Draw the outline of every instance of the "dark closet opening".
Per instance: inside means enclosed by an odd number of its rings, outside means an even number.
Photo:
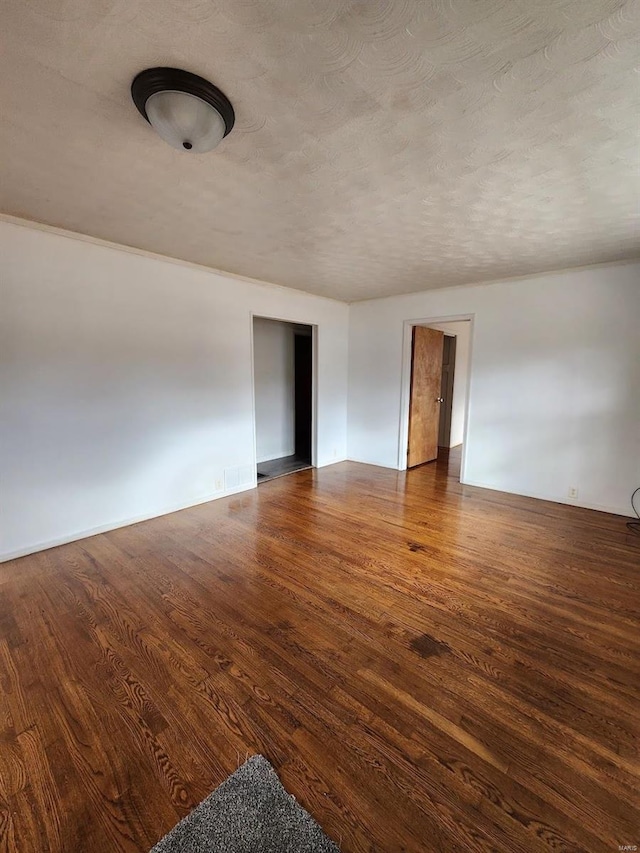
[[[440,409],[438,443],[439,449],[450,449],[455,366],[456,342],[456,336],[445,334],[443,344],[443,357],[441,381],[441,395],[442,403]]]
[[[311,464],[312,430],[312,377],[313,373],[312,354],[312,335],[295,332],[294,337],[294,386],[295,456],[309,465]]]
[[[290,473],[312,467],[313,391],[313,331],[311,326],[280,321],[260,321],[275,324],[283,330],[286,343],[284,352],[285,361],[289,366],[286,371],[288,377],[289,413],[286,417],[292,424],[293,428],[287,455],[258,455],[257,478],[259,483]],[[265,365],[257,360],[254,371],[256,378],[256,436],[258,445],[263,445],[262,438],[269,433],[261,432],[266,428],[264,419],[260,417],[271,396],[269,389],[271,381],[275,382],[278,389],[283,389],[281,374],[277,382]]]

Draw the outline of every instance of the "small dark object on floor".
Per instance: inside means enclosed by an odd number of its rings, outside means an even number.
[[[438,656],[450,651],[449,646],[445,643],[437,640],[428,634],[424,634],[410,641],[410,648],[424,658],[434,656]]]
[[[262,853],[267,850],[273,853],[339,853],[338,847],[326,836],[314,820],[282,786],[271,764],[262,755],[255,755],[248,760],[185,818],[152,849],[151,853]]]

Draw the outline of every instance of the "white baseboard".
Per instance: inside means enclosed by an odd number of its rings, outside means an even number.
[[[345,461],[354,462],[360,464],[369,465],[375,467],[380,467],[389,470],[399,471],[399,470],[396,464],[390,465],[379,461],[375,461],[368,459],[356,458],[351,456]]]
[[[83,530],[49,540],[43,541],[15,550],[7,552],[0,552],[0,563],[5,562],[55,547],[103,533],[155,518],[215,500],[226,497],[256,488],[257,482],[246,484],[219,492],[209,494],[190,502],[169,506],[152,513],[128,518]],[[317,468],[329,466],[347,460],[342,458],[322,462]]]
[[[516,491],[476,481],[465,479],[461,484],[530,498],[603,512],[631,518],[636,518],[630,507],[595,504],[538,493]],[[374,461],[350,458],[349,461],[385,468],[389,470],[400,471],[396,466],[386,465],[378,461]]]
[[[515,491],[500,487],[470,480],[466,480],[460,484],[521,496],[569,506],[604,512],[627,517],[635,517],[630,508],[617,506],[594,504],[571,499],[566,499],[555,496],[551,496],[539,493]]]
[[[33,544],[17,550],[9,552],[0,553],[0,563],[5,562],[55,547],[103,533],[169,514],[215,500],[236,494],[256,488],[256,483],[254,482],[204,496],[194,501],[166,507],[159,511],[130,518],[84,530],[50,540]]]
[[[347,461],[346,457],[341,458],[333,458],[319,463],[314,467],[321,468],[328,467],[332,465]]]
[[[65,544],[169,514],[215,500],[250,490],[256,487],[256,482],[201,497],[195,501],[166,507],[160,511],[129,518],[84,530],[50,540],[33,544],[15,551],[0,553],[0,563],[5,562]],[[475,481],[467,480],[461,484],[535,499],[593,510],[627,517],[636,518],[629,508],[587,503],[539,494],[518,492]],[[354,459],[339,459],[323,463],[316,467],[326,467],[344,461],[351,461],[392,470],[398,469],[378,463]]]

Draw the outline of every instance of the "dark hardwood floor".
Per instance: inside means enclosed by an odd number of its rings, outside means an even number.
[[[455,454],[405,474],[352,463],[296,473],[242,494],[0,565],[0,850],[27,853],[146,851],[251,753],[266,754],[287,787],[347,853],[351,851],[618,851],[618,845],[639,845],[638,756],[640,666],[639,593],[640,543],[618,517],[459,485],[452,472],[459,459]]]

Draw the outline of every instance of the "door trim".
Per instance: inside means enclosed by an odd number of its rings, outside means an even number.
[[[473,354],[475,313],[443,316],[435,316],[407,320],[403,321],[403,335],[401,381],[398,446],[398,470],[402,471],[407,470],[408,437],[410,392],[411,388],[411,366],[412,332],[414,326],[457,321],[470,321],[469,368],[467,374],[467,383],[464,420],[463,447],[461,466],[460,482],[464,483],[468,445],[468,426]]]
[[[276,317],[261,313],[250,311],[249,316],[250,351],[251,391],[251,412],[253,432],[253,467],[257,470],[257,435],[256,412],[255,377],[254,334],[254,319],[267,319],[294,325],[303,325],[311,328],[312,346],[312,395],[311,418],[311,467],[317,468],[317,425],[318,419],[317,414],[318,336],[318,325],[302,320],[283,317]],[[253,487],[257,487],[257,478]]]

